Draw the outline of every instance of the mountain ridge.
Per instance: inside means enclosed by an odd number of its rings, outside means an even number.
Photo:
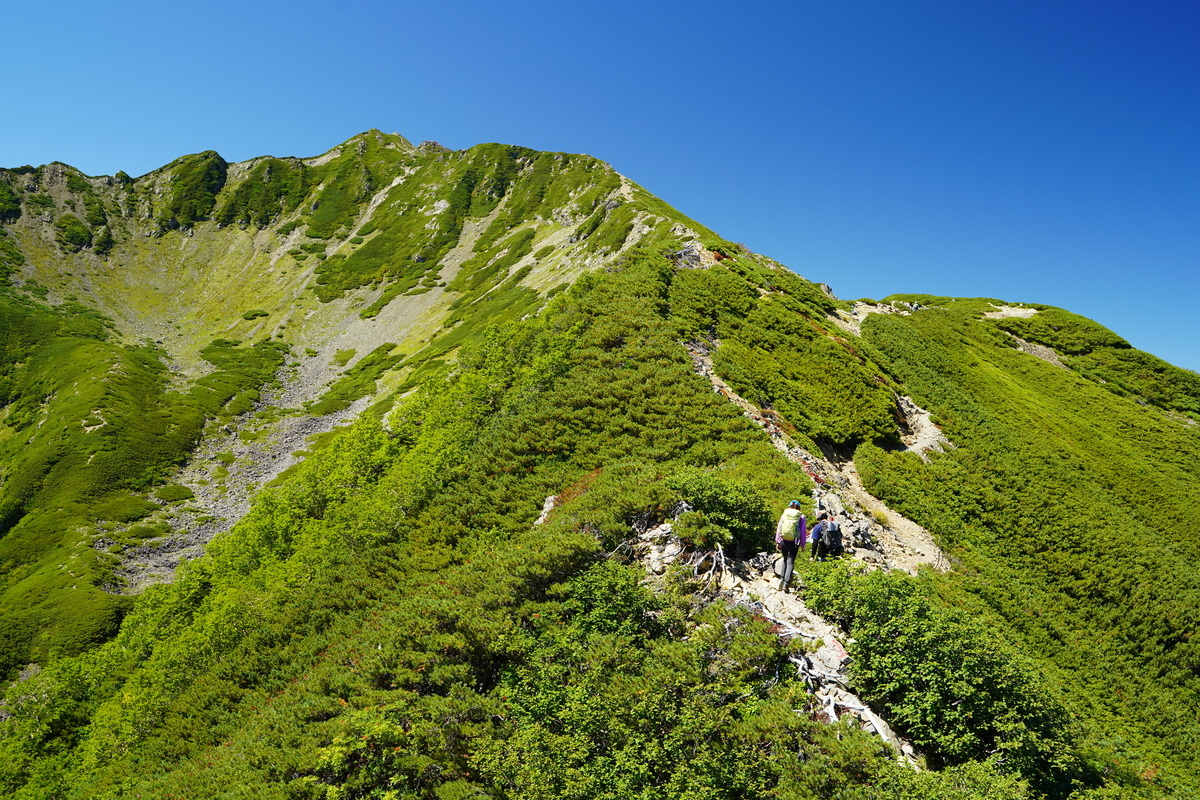
[[[83,178],[64,165],[0,171],[4,404],[0,640],[11,675],[31,661],[46,668],[8,690],[1,732],[7,788],[48,792],[41,774],[61,757],[84,795],[213,791],[213,785],[148,753],[170,751],[287,795],[566,796],[551,774],[635,758],[578,721],[603,718],[637,742],[668,700],[627,724],[619,711],[550,702],[562,659],[613,677],[586,695],[597,702],[626,685],[657,686],[653,663],[704,642],[678,674],[713,704],[686,712],[706,734],[699,751],[756,763],[775,789],[699,755],[697,774],[721,774],[705,795],[688,775],[638,761],[639,791],[681,796],[827,796],[839,757],[863,766],[842,780],[876,796],[1027,797],[1186,796],[1196,777],[1192,728],[1154,738],[1155,718],[1196,698],[1200,662],[1187,628],[1200,606],[1197,575],[1165,571],[1192,551],[1200,379],[1137,350],[1094,322],[1046,305],[914,295],[851,303],[687,219],[596,159],[495,144],[454,151],[369,131],[308,160],[262,157],[232,164],[208,150],[137,178]],[[853,688],[920,750],[932,773],[895,773],[853,734],[841,746],[782,708],[808,708],[801,679],[779,677],[795,654],[746,610],[729,609],[677,574],[647,596],[616,562],[649,526],[671,522],[681,547],[709,564],[769,547],[772,510],[797,497],[812,512],[837,495],[836,511],[853,511],[855,559],[913,569],[859,572],[842,564],[802,564],[806,603],[850,632]],[[455,735],[479,748],[405,736],[440,703],[457,704]],[[755,758],[795,735],[825,755],[791,775]],[[232,720],[267,744],[240,739],[235,751],[291,764],[284,772],[242,770],[220,753]],[[312,715],[263,717],[220,693],[266,701],[269,684]],[[569,765],[527,737],[570,734],[570,744],[595,756]],[[173,583],[125,596],[151,570],[163,577],[214,534],[207,556],[184,562]],[[1090,537],[1116,509],[1157,536],[1151,544],[1125,529]],[[746,750],[710,728],[726,712],[748,721]],[[1141,705],[1103,691],[1101,663],[1141,694]],[[534,525],[545,496],[560,498],[544,526]],[[340,569],[356,575],[362,599],[347,595]],[[602,654],[612,646],[632,665],[624,673]],[[372,648],[374,677],[351,677]],[[441,628],[427,628],[420,606],[438,609]],[[390,606],[403,610],[389,628],[375,622]],[[415,763],[440,764],[431,779]]]

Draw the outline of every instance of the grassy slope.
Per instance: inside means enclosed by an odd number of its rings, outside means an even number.
[[[926,298],[938,306],[906,317],[869,318],[863,333],[879,361],[936,417],[959,448],[923,464],[912,456],[860,449],[859,465],[868,485],[885,500],[930,527],[961,563],[943,587],[947,599],[985,615],[1028,652],[1047,661],[1096,738],[1111,743],[1122,762],[1185,794],[1200,772],[1200,728],[1186,710],[1200,703],[1200,651],[1193,635],[1200,616],[1200,574],[1193,566],[1200,555],[1200,515],[1194,496],[1200,473],[1200,427],[1168,412],[1183,405],[1172,401],[1166,410],[1127,399],[1128,385],[1100,384],[1013,349],[1004,328],[1019,328],[1010,320],[982,320],[987,302]],[[1052,338],[1043,332],[1039,338],[1063,348],[1069,332],[1079,343],[1098,330],[1094,323],[1053,310],[1038,313],[1063,326]],[[1106,336],[1077,346],[1069,363],[1105,359],[1105,351],[1128,351],[1128,346],[1100,328]],[[1171,381],[1184,384],[1195,377],[1171,367]],[[1030,339],[1033,325],[1018,326]]]
[[[628,202],[625,181],[596,159],[492,144],[461,152],[414,148],[400,137],[368,132],[313,160],[263,158],[231,165],[212,152],[186,156],[141,178],[90,178],[63,164],[0,172],[1,266],[14,280],[5,336],[9,367],[18,371],[7,401],[7,482],[0,497],[6,521],[0,552],[7,576],[0,600],[0,672],[11,674],[26,662],[44,662],[55,648],[72,654],[109,636],[130,600],[103,593],[117,555],[106,552],[163,532],[159,523],[138,524],[153,490],[184,458],[209,419],[226,423],[260,399],[260,388],[286,355],[293,374],[308,374],[311,387],[292,399],[322,414],[342,409],[361,396],[383,397],[445,367],[459,346],[492,322],[515,319],[538,309],[549,290],[610,259],[658,224],[665,207]],[[93,443],[101,441],[117,471],[97,483]],[[242,354],[240,366],[206,348],[218,340]],[[105,504],[117,489],[134,509],[113,515]],[[46,319],[60,321],[45,328],[41,349],[23,339]],[[353,357],[342,378],[337,353]],[[95,309],[109,319],[108,328],[92,318]],[[71,326],[89,326],[83,340]],[[320,384],[334,381],[322,399]]]

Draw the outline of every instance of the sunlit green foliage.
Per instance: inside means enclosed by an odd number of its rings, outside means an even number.
[[[93,237],[92,245],[95,252],[102,256],[108,254],[112,249],[116,243],[111,230],[107,225],[103,225],[98,229]]]
[[[697,516],[683,518],[675,533],[685,540],[695,541],[698,533],[702,543],[710,547],[718,543],[727,545],[736,544],[742,555],[769,549],[773,542],[773,514],[760,493],[749,482],[728,479],[698,470],[681,472],[668,481]],[[693,529],[697,532],[689,535],[689,529]]]
[[[325,239],[340,237],[347,234],[362,210],[362,206],[374,193],[386,188],[396,173],[395,166],[409,164],[414,157],[400,137],[386,136],[377,131],[369,131],[354,138],[341,147],[340,153],[327,163],[311,169],[309,183],[323,187],[312,204],[305,218],[309,226],[306,232],[310,237]]]
[[[55,227],[57,232],[56,240],[61,248],[67,252],[76,252],[92,244],[92,233],[84,223],[72,214],[64,214],[55,221]]]
[[[492,249],[483,252],[463,264],[460,268],[454,280],[448,284],[449,291],[468,292],[456,302],[458,308],[470,302],[476,295],[473,290],[490,287],[506,276],[513,265],[531,251],[535,233],[534,228],[526,228],[503,241]]]
[[[1030,318],[1012,317],[996,320],[996,326],[1024,339],[1052,348],[1073,369],[1097,382],[1110,391],[1163,408],[1184,413],[1200,421],[1200,375],[1174,366],[1148,353],[1133,349],[1127,342],[1093,321],[1057,308],[1036,306],[1040,311]]]
[[[493,144],[453,153],[369,131],[312,164],[270,157],[232,174],[215,152],[186,157],[156,176],[165,199],[126,176],[109,185],[64,169],[96,253],[115,247],[107,218],[148,208],[162,226],[261,226],[272,248],[305,229],[288,254],[316,268],[319,299],[370,286],[377,299],[360,312],[372,318],[397,296],[444,287],[454,301],[442,330],[407,355],[388,343],[359,359],[308,413],[342,410],[395,370],[400,387],[258,495],[249,514],[165,585],[132,599],[107,593],[119,551],[166,533],[163,506],[191,499],[185,486],[164,485],[204,427],[254,410],[288,352],[282,344],[216,341],[202,351],[215,370],[172,392],[162,350],[110,341],[107,321],[72,300],[54,310],[34,303],[54,282],[0,291],[0,669],[9,677],[30,660],[45,670],[7,689],[0,726],[0,795],[21,797],[504,798],[1026,798],[1194,797],[1200,732],[1186,710],[1197,706],[1196,520],[1197,378],[1141,353],[1090,321],[1044,306],[1032,318],[983,319],[998,301],[906,296],[932,309],[868,320],[860,339],[830,321],[839,304],[813,285],[686,219],[594,159]],[[850,630],[854,686],[920,747],[931,773],[896,765],[879,739],[817,721],[778,633],[747,609],[701,603],[683,568],[651,591],[640,569],[617,563],[632,536],[669,520],[687,544],[737,555],[770,548],[775,514],[792,498],[809,505],[810,479],[693,369],[685,344],[711,355],[718,374],[802,445],[855,459],[871,489],[935,532],[957,568],[946,576],[859,575],[839,565],[806,565],[807,599]],[[927,461],[897,451],[896,391],[931,409],[958,448]],[[654,232],[617,264],[540,294],[524,284],[535,260],[558,266],[622,249],[637,224]],[[1072,373],[1017,351],[1012,335],[1057,349]],[[25,229],[0,237],[0,269],[22,266]],[[50,195],[25,196],[37,216],[55,208]],[[29,192],[39,192],[47,171],[27,168]],[[343,349],[333,361],[344,368],[358,353]]]
[[[681,335],[688,339],[718,341],[720,345],[713,358],[715,366],[738,393],[765,408],[777,409],[794,427],[802,440],[845,450],[865,440],[887,445],[896,443],[893,393],[875,365],[855,349],[825,317],[833,304],[806,281],[762,269],[749,259],[734,257],[704,270],[681,270],[672,283],[668,299]]]
[[[855,458],[866,484],[887,502],[932,529],[961,562],[961,578],[946,581],[943,593],[984,613],[1024,650],[1054,670],[1072,704],[1086,709],[1093,740],[1119,743],[1104,769],[1111,770],[1116,759],[1159,775],[1158,785],[1184,792],[1199,773],[1200,723],[1175,711],[1200,703],[1200,652],[1192,634],[1200,618],[1200,574],[1190,567],[1200,555],[1200,542],[1190,532],[1200,528],[1194,489],[1198,480],[1198,429],[1157,409],[1116,396],[1109,388],[1014,349],[998,321],[980,318],[988,303],[957,300],[907,316],[871,316],[863,329],[874,357],[923,406],[931,410],[957,448],[924,463],[910,454],[887,453],[865,444]],[[1059,331],[1058,342],[1105,338],[1093,325]],[[1050,319],[1070,325],[1070,317],[1058,314]],[[1159,721],[1168,718],[1177,720],[1164,730]]]
[[[605,197],[620,186],[620,178],[601,162],[591,157],[561,153],[539,153],[521,147],[498,150],[513,159],[516,169],[509,171],[509,179],[502,188],[512,190],[505,207],[480,238],[476,251],[486,249],[517,227],[547,216],[551,211],[570,205],[578,215],[591,215]],[[514,183],[510,177],[515,172],[520,173],[520,180]]]
[[[85,220],[88,226],[95,227],[107,225],[108,219],[102,202],[89,182],[75,169],[64,165],[67,188],[81,198],[85,209]]]
[[[176,484],[159,487],[155,492],[156,497],[165,502],[176,502],[193,498],[195,493],[188,487]]]
[[[826,617],[840,621],[852,634],[853,675],[866,697],[892,724],[940,766],[995,758],[1005,771],[1016,774],[1048,797],[1066,797],[1072,790],[1100,783],[1100,778],[1083,759],[1067,708],[1044,686],[1035,665],[1007,647],[976,619],[936,608],[908,576],[879,572],[863,573],[844,564],[802,564],[807,600]]]
[[[713,488],[772,493],[789,467],[691,372],[658,300],[672,272],[666,262],[648,258],[561,297],[558,307],[540,318],[491,331],[462,353],[451,381],[405,400],[391,418],[391,435],[366,420],[257,502],[250,515],[171,585],[148,592],[114,642],[73,664],[90,675],[130,671],[119,685],[85,680],[71,696],[75,712],[50,729],[4,738],[8,787],[32,778],[52,752],[79,740],[77,794],[129,791],[205,793],[219,780],[313,792],[379,791],[397,786],[524,785],[493,757],[513,730],[492,725],[485,711],[505,707],[514,720],[541,699],[514,696],[504,675],[524,662],[534,669],[561,645],[537,634],[556,619],[586,626],[579,658],[596,659],[606,636],[667,629],[650,614],[657,606],[625,573],[596,572],[565,595],[563,583],[592,561],[598,544],[589,521],[618,507],[623,528],[663,513],[682,496],[667,483],[684,468],[730,469],[754,463],[758,489],[684,474],[695,498]],[[837,740],[790,711],[786,692],[763,711],[780,653],[774,635],[744,619],[733,633],[698,637],[677,665],[699,689],[671,724],[683,741],[711,749],[710,768],[640,778],[646,787],[708,787],[695,796],[732,796],[716,784],[729,773],[758,786],[754,770],[723,765],[726,755],[750,754],[775,735],[728,729],[722,721],[743,712],[786,725],[835,749]],[[39,686],[54,687],[67,675],[65,661],[12,691],[25,721],[45,717]],[[651,477],[652,494],[621,507],[613,498],[630,487],[617,470],[607,482],[591,476],[618,457]],[[859,780],[888,769],[876,743],[854,739]],[[546,494],[558,492],[564,501],[543,529],[529,528]],[[628,760],[652,728],[631,718]],[[276,765],[264,770],[227,757],[236,749]],[[658,704],[680,692],[646,677]],[[600,606],[621,585],[630,603]],[[698,728],[698,715],[727,706],[724,712]],[[252,715],[252,723],[229,715],[230,703]],[[809,779],[836,780],[819,767]],[[457,723],[437,723],[452,708]],[[94,708],[87,733],[77,727]],[[664,637],[661,653],[679,649]]]
[[[331,386],[321,398],[308,408],[308,412],[315,415],[321,415],[343,410],[356,400],[375,391],[376,382],[383,372],[395,366],[404,356],[391,354],[395,347],[394,343],[385,343],[366,355],[350,370]],[[354,353],[349,351],[351,358]]]
[[[224,196],[213,217],[220,224],[242,224],[262,227],[272,222],[282,214],[293,211],[307,195],[309,190],[309,169],[297,159],[264,158],[257,163],[233,190]]]
[[[3,229],[0,227],[0,286],[7,286],[9,277],[14,272],[15,268],[25,263],[24,255]]]
[[[19,198],[15,191],[6,179],[0,176],[0,222],[14,220],[20,217],[22,210]]]
[[[601,162],[585,156],[535,152],[525,148],[490,144],[451,154],[429,152],[412,156],[414,173],[390,188],[374,215],[357,232],[364,242],[346,256],[334,255],[318,268],[317,293],[322,300],[330,300],[350,288],[382,281],[391,283],[384,298],[363,313],[370,318],[390,299],[417,286],[421,279],[437,273],[438,263],[459,240],[466,221],[484,217],[506,203],[475,245],[475,254],[453,291],[481,292],[503,279],[507,268],[531,250],[533,229],[511,236],[510,232],[532,220],[548,218],[554,211],[607,215],[600,203],[620,186],[620,178]],[[340,197],[357,195],[344,188]]]
[[[1105,328],[1088,319],[1057,308],[1042,307],[1033,317],[1010,317],[997,320],[996,325],[1023,338],[1046,345],[1065,355],[1081,355],[1102,347],[1109,348],[1130,349],[1128,343]]]
[[[231,342],[216,342],[203,353],[217,368],[185,393],[165,392],[165,369],[155,351],[108,342],[103,321],[69,304],[53,310],[0,296],[0,401],[5,404],[4,437],[0,444],[6,476],[0,499],[0,647],[0,667],[5,673],[32,660],[43,661],[53,648],[71,654],[110,637],[130,599],[105,594],[101,588],[111,581],[112,559],[89,546],[97,524],[106,520],[127,525],[158,507],[135,494],[149,488],[183,460],[208,419],[230,413],[235,401],[268,381],[282,362],[284,347],[272,343],[242,348]],[[67,550],[70,568],[60,567]]]
[[[1136,349],[1111,347],[1099,348],[1066,360],[1071,368],[1103,385],[1106,389],[1138,401],[1185,414],[1200,422],[1200,374],[1176,367],[1148,353]]]
[[[228,163],[215,151],[206,151],[199,154],[182,157],[167,167],[169,186],[168,193],[157,214],[160,225],[166,228],[182,227],[187,228],[199,221],[209,219],[216,204],[216,197],[226,182]]]

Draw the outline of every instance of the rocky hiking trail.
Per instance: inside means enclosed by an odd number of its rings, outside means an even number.
[[[686,345],[696,372],[711,382],[715,391],[740,409],[742,413],[767,433],[775,447],[794,463],[800,465],[817,485],[813,496],[821,507],[845,516],[850,520],[843,528],[848,554],[868,563],[913,573],[923,564],[942,571],[949,569],[949,562],[926,529],[892,509],[865,489],[852,459],[837,463],[813,454],[795,444],[782,429],[774,411],[761,409],[738,395],[713,369],[711,351],[716,345],[705,342],[691,342]],[[909,430],[918,432],[904,437],[907,448],[919,454],[932,450],[940,451],[953,446],[928,419],[928,414],[920,409],[909,398],[897,397],[898,406],[906,416]]]
[[[678,538],[671,535],[672,523],[668,522],[637,535],[631,549],[651,576],[662,575],[671,564],[681,563],[690,568],[714,599],[744,608],[770,623],[776,635],[785,640],[800,639],[805,645],[804,651],[789,658],[812,695],[808,708],[796,710],[831,723],[851,717],[863,729],[882,738],[898,757],[916,765],[918,757],[911,744],[896,735],[888,723],[877,714],[851,690],[848,674],[850,659],[846,647],[852,640],[838,627],[829,623],[807,607],[795,592],[803,587],[799,583],[788,592],[779,590],[780,555],[762,552],[747,560],[727,558],[722,551],[688,553]],[[808,558],[803,552],[797,558]]]
[[[796,710],[833,723],[850,717],[864,730],[879,736],[899,758],[915,767],[919,762],[912,745],[896,735],[891,726],[854,693],[849,679],[847,646],[853,639],[807,607],[795,592],[803,589],[801,584],[788,591],[780,590],[781,555],[764,551],[747,560],[731,559],[722,550],[689,552],[683,542],[672,534],[672,521],[641,532],[635,531],[629,548],[653,579],[678,562],[691,569],[712,599],[745,608],[770,623],[781,639],[802,639],[805,652],[790,659],[812,694],[808,708]],[[922,565],[945,571],[951,566],[927,530],[888,507],[864,488],[852,459],[838,464],[817,456],[796,445],[781,428],[773,411],[761,409],[738,395],[714,371],[710,353],[716,343],[692,342],[686,344],[695,372],[709,380],[715,390],[767,433],[776,448],[806,471],[816,484],[813,509],[841,515],[845,556],[876,568],[914,572]],[[907,425],[900,425],[906,447],[919,454],[954,447],[910,398],[897,397],[897,405]],[[555,498],[547,498],[541,522],[554,506]],[[803,550],[796,558],[808,558]]]
[[[881,738],[899,759],[917,768],[920,762],[914,747],[894,732],[891,726],[854,693],[850,682],[848,645],[853,641],[846,633],[807,607],[798,594],[804,587],[797,577],[790,591],[780,590],[781,555],[763,551],[746,560],[731,558],[719,548],[714,551],[691,551],[672,531],[672,520],[647,530],[631,530],[632,538],[620,547],[642,565],[652,583],[675,563],[691,571],[708,600],[742,607],[770,623],[776,635],[785,640],[801,639],[807,647],[789,659],[811,692],[808,707],[795,710],[832,723],[848,719]],[[794,443],[780,427],[778,416],[742,398],[714,372],[711,355],[715,342],[686,342],[695,372],[710,381],[714,390],[765,431],[778,450],[805,470],[815,483],[814,510],[832,512],[846,520],[842,526],[846,557],[874,567],[915,573],[921,565],[944,571],[951,565],[928,531],[889,507],[865,489],[852,459],[839,463],[814,455]],[[954,447],[911,398],[897,396],[898,422],[906,448],[920,454]],[[544,522],[555,508],[558,498],[550,495],[536,524]],[[688,508],[683,504],[672,513],[675,519]],[[809,558],[804,550],[796,558]]]
[[[880,737],[898,758],[916,768],[921,764],[912,744],[903,739],[851,689],[848,668],[851,660],[846,646],[853,641],[847,634],[807,607],[798,594],[804,586],[797,576],[789,592],[780,589],[781,555],[764,551],[744,560],[728,557],[723,550],[690,550],[673,532],[674,520],[690,508],[684,502],[671,511],[673,519],[645,530],[632,529],[631,538],[614,550],[641,563],[652,585],[674,564],[683,567],[700,585],[698,596],[706,602],[723,602],[745,609],[770,623],[775,634],[785,640],[801,639],[805,646],[802,652],[789,658],[810,691],[810,703],[796,711],[830,723],[851,719],[863,729]],[[843,534],[847,556],[885,568],[893,565],[878,560],[878,551],[863,546],[863,536]],[[818,494],[817,503],[820,509],[843,513],[846,507],[835,493]],[[536,525],[546,522],[559,502],[559,496],[547,496]],[[805,559],[810,556],[803,550],[796,558]]]

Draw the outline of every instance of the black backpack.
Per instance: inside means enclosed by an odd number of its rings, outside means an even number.
[[[839,524],[833,520],[829,520],[826,524],[821,537],[826,547],[832,550],[842,548],[842,535]]]

